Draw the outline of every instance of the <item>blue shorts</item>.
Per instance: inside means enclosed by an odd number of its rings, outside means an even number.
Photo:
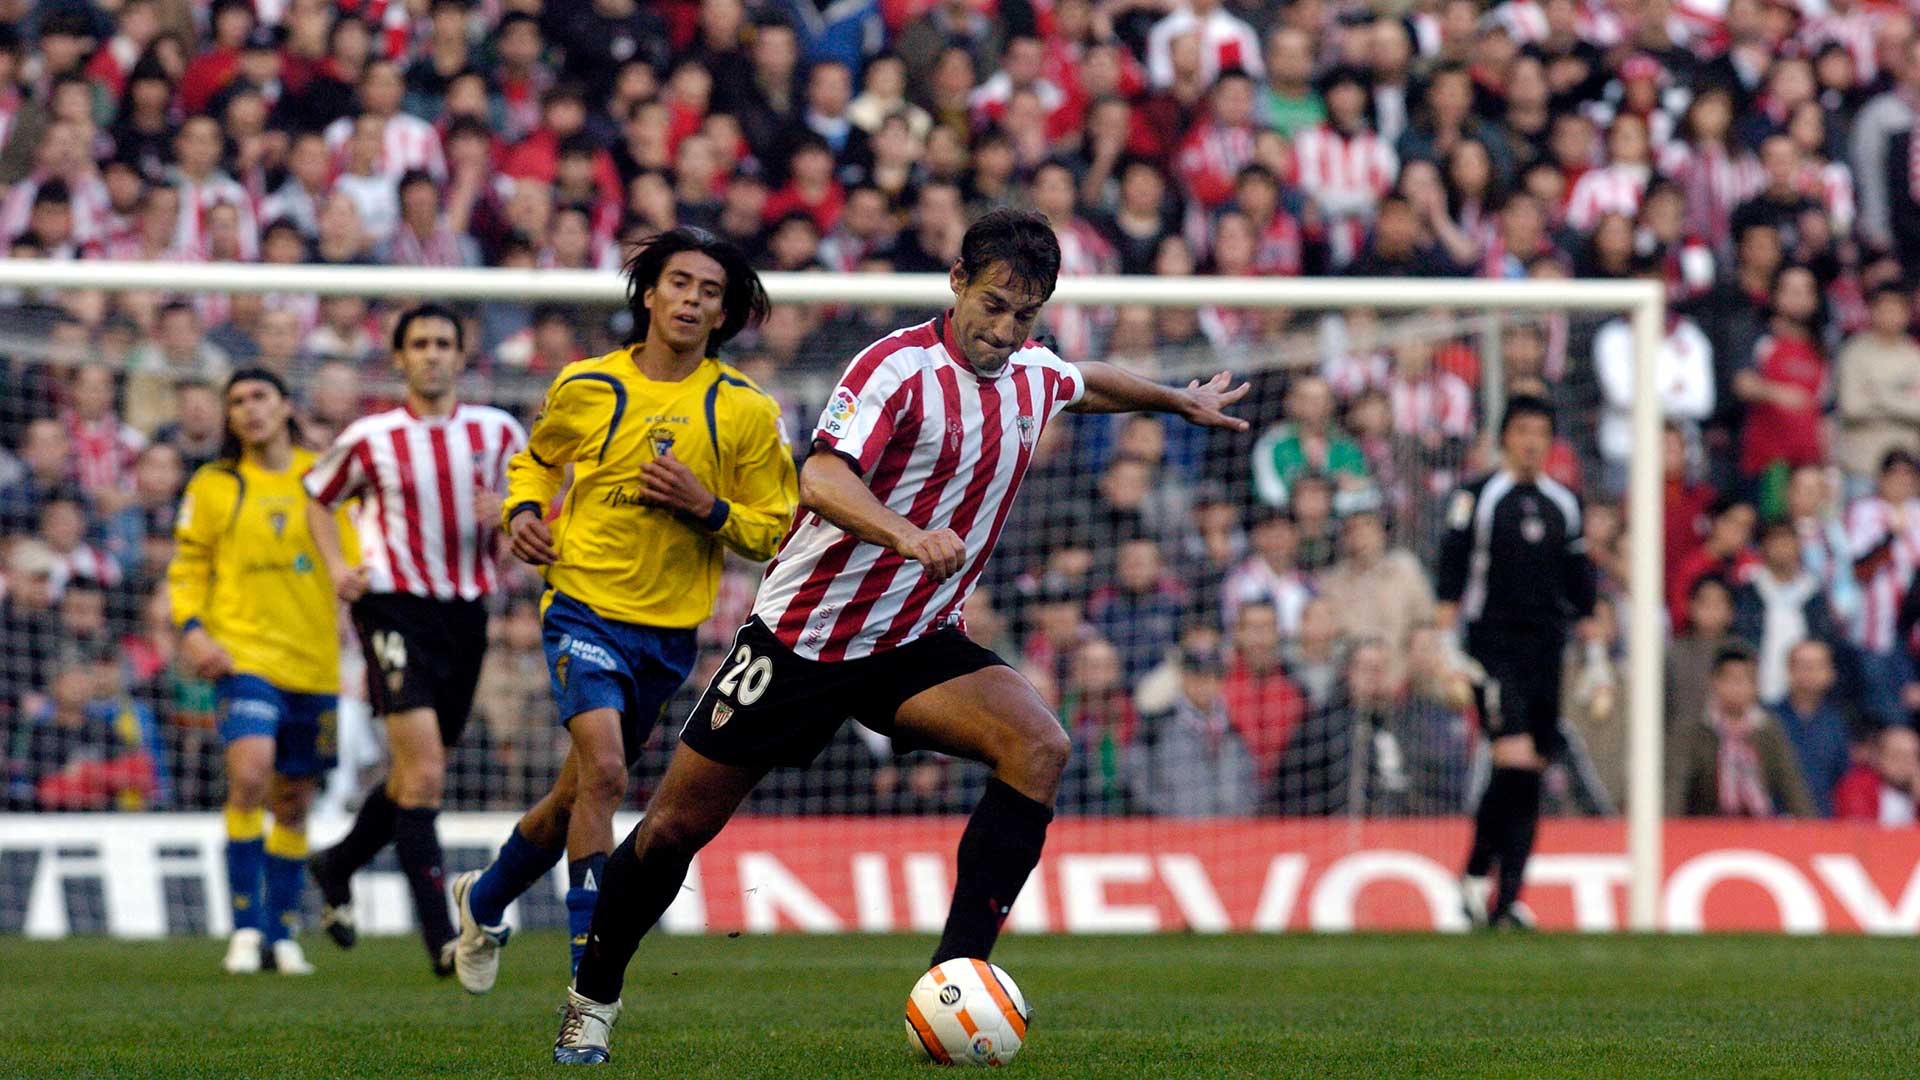
[[[543,643],[560,724],[567,725],[575,717],[594,709],[610,708],[620,712],[625,753],[629,764],[636,760],[650,730],[693,668],[697,650],[693,629],[664,629],[604,619],[578,600],[553,591],[543,617]]]
[[[316,776],[334,767],[337,751],[337,695],[300,693],[282,690],[257,675],[242,674],[225,676],[216,683],[219,704],[220,734],[226,743],[248,736],[265,736],[275,739],[274,770],[281,775],[299,778]]]

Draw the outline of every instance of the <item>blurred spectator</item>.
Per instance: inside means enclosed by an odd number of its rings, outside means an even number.
[[[1819,812],[1799,771],[1792,747],[1778,724],[1758,705],[1754,657],[1750,651],[1738,646],[1721,650],[1713,659],[1710,696],[1703,714],[1678,717],[1670,730],[1666,811],[1671,816],[1718,816],[1768,818],[1780,815],[1811,818]]]
[[[1840,463],[1851,475],[1868,476],[1877,471],[1887,452],[1897,448],[1920,453],[1920,347],[1910,334],[1913,310],[1910,291],[1890,281],[1875,288],[1869,298],[1870,328],[1849,338],[1834,363],[1837,371],[1837,409],[1841,436],[1838,448]]]
[[[1119,652],[1105,639],[1093,638],[1083,642],[1075,653],[1059,711],[1074,746],[1059,802],[1062,811],[1095,814],[1118,814],[1128,811],[1128,761],[1140,721],[1126,683]]]
[[[1593,614],[1577,623],[1566,648],[1561,705],[1568,750],[1565,760],[1578,803],[1589,812],[1604,815],[1619,813],[1626,797],[1627,717],[1626,673],[1616,610],[1612,601],[1603,595],[1596,601]]]
[[[1784,511],[1786,476],[1797,466],[1821,463],[1826,458],[1821,428],[1829,394],[1828,370],[1823,348],[1815,336],[1822,302],[1819,283],[1811,270],[1803,266],[1788,266],[1779,272],[1770,294],[1770,334],[1760,342],[1751,366],[1735,375],[1734,392],[1747,406],[1740,472],[1764,510],[1774,514]]]
[[[1854,635],[1863,682],[1863,706],[1876,725],[1904,723],[1911,707],[1903,698],[1907,685],[1914,681],[1913,663],[1897,630],[1901,600],[1914,572],[1914,551],[1920,551],[1920,459],[1898,447],[1884,454],[1874,491],[1853,502],[1847,513],[1848,550],[1855,578],[1861,582],[1864,602]]]
[[[158,735],[152,714],[119,693],[117,671],[111,660],[84,655],[76,650],[65,653],[54,666],[46,702],[18,732],[8,752],[10,803],[42,810],[138,810],[150,808],[163,794],[158,769]]]
[[[1299,625],[1302,611],[1313,593],[1309,578],[1296,565],[1298,534],[1293,518],[1286,510],[1263,507],[1255,510],[1249,534],[1251,553],[1227,578],[1222,590],[1221,624],[1230,627],[1238,622],[1238,610],[1243,604],[1257,602],[1268,604],[1276,613],[1280,634],[1290,638]]]
[[[1883,827],[1911,827],[1916,824],[1916,800],[1920,800],[1920,736],[1910,726],[1890,726],[1881,729],[1874,738],[1869,760],[1856,764],[1841,780],[1833,795],[1834,815],[1840,819],[1875,823]]]
[[[1602,489],[1615,498],[1625,493],[1627,464],[1631,448],[1630,415],[1634,382],[1634,349],[1631,329],[1626,319],[1615,319],[1601,328],[1593,343],[1594,366],[1606,401],[1597,438],[1603,470]],[[1714,412],[1716,353],[1699,326],[1685,316],[1669,315],[1665,338],[1656,361],[1664,416],[1684,424],[1698,424]],[[1695,436],[1688,427],[1689,441]]]
[[[1671,583],[1668,594],[1668,612],[1672,627],[1677,630],[1688,626],[1688,613],[1695,583],[1709,575],[1720,576],[1730,588],[1748,583],[1760,560],[1752,547],[1757,514],[1750,503],[1724,496],[1709,507],[1707,533],[1701,545],[1670,573]]]
[[[1789,691],[1789,654],[1798,643],[1811,638],[1836,647],[1845,639],[1833,618],[1831,604],[1818,578],[1805,568],[1797,531],[1790,521],[1779,519],[1770,521],[1761,532],[1760,563],[1734,591],[1735,618],[1734,632],[1756,648],[1759,700],[1771,707]]]
[[[1148,813],[1171,816],[1246,816],[1254,813],[1259,803],[1254,761],[1230,719],[1222,691],[1223,666],[1217,652],[1182,652],[1180,658],[1180,693],[1170,709],[1142,717],[1138,744],[1130,766],[1133,803]]]
[[[1343,516],[1341,527],[1342,557],[1321,576],[1319,591],[1335,612],[1342,635],[1352,639],[1376,639],[1387,648],[1389,680],[1397,685],[1405,678],[1404,659],[1415,628],[1431,623],[1435,612],[1433,590],[1425,571],[1409,551],[1390,548],[1381,509],[1375,504],[1358,507]]]
[[[1851,765],[1850,746],[1853,722],[1841,700],[1833,693],[1836,681],[1833,651],[1826,642],[1811,638],[1795,645],[1787,658],[1787,694],[1770,709],[1794,748],[1795,756],[1815,806],[1822,817],[1835,817],[1834,797],[1836,788]]]
[[[224,431],[224,415],[219,393],[210,382],[194,379],[183,379],[175,383],[170,419],[157,427],[154,441],[172,446],[180,454],[182,474],[187,476],[218,456]]]
[[[1332,426],[1334,397],[1326,381],[1316,376],[1298,377],[1287,396],[1287,421],[1268,429],[1253,446],[1252,461],[1254,488],[1262,502],[1271,506],[1286,506],[1290,497],[1290,484],[1299,473],[1309,469],[1330,475],[1343,484],[1366,480],[1366,461],[1358,445]]]
[[[72,490],[75,481],[71,439],[66,426],[53,419],[36,419],[26,426],[18,452],[25,473],[16,482],[0,489],[0,530],[9,533],[30,532],[37,526],[43,504]]]
[[[1709,574],[1696,580],[1688,593],[1687,614],[1668,646],[1666,662],[1666,722],[1669,732],[1700,714],[1707,704],[1714,658],[1740,641],[1732,633],[1734,614],[1732,585],[1722,576]]]
[[[1257,779],[1263,787],[1270,781],[1280,757],[1304,713],[1304,699],[1282,665],[1280,632],[1274,607],[1265,601],[1252,601],[1239,606],[1231,631],[1229,661],[1223,689],[1229,717],[1254,761]]]
[[[1826,468],[1818,466],[1804,466],[1795,470],[1789,480],[1787,495],[1787,517],[1794,523],[1807,569],[1819,580],[1826,591],[1834,616],[1842,626],[1850,628],[1858,621],[1862,601],[1860,585],[1853,572],[1846,529],[1835,510]]]
[[[1096,592],[1089,605],[1092,625],[1119,650],[1127,686],[1131,686],[1163,657],[1175,640],[1185,596],[1174,578],[1167,572],[1158,542],[1148,537],[1135,537],[1123,540],[1118,546],[1113,583]]]
[[[1337,691],[1343,671],[1343,640],[1339,635],[1338,616],[1332,604],[1324,598],[1314,598],[1302,607],[1297,633],[1282,641],[1282,659],[1289,677],[1302,692],[1306,710],[1327,708]]]
[[[517,597],[509,602],[504,618],[497,620],[498,633],[492,634],[475,693],[475,711],[486,728],[508,791],[530,791],[551,776],[564,755],[564,739],[557,739],[553,721],[554,705],[541,643],[538,603],[530,597]]]

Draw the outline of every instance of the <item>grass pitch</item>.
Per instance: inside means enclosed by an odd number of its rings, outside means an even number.
[[[1012,936],[995,953],[1035,1006],[1029,1043],[1012,1069],[1032,1077],[1781,1077],[1910,1077],[1920,1073],[1920,941],[1859,938],[1439,937],[1435,936],[1066,938]],[[223,942],[0,941],[0,1077],[548,1077],[565,948],[557,934],[516,936],[494,993],[477,999],[431,977],[417,941],[378,938],[343,954],[314,934],[305,943],[321,974],[305,979],[220,974]],[[910,1061],[900,1007],[932,944],[923,937],[655,938],[637,956],[607,1077],[934,1077],[935,1067]]]

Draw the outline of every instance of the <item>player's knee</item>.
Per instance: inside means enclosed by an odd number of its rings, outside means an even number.
[[[717,834],[719,828],[696,811],[649,805],[636,839],[639,854],[689,859]]]
[[[603,807],[609,810],[617,806],[625,794],[627,778],[626,764],[617,753],[582,758],[579,764],[578,785],[575,803]]]
[[[441,801],[444,785],[445,763],[444,752],[437,752],[421,755],[397,767],[394,774],[395,802],[408,807],[437,806]]]
[[[226,804],[231,807],[250,810],[265,808],[268,799],[270,774],[263,770],[238,769],[229,771]]]
[[[1065,730],[1056,723],[1050,721],[1042,726],[1037,726],[1024,735],[1018,753],[1030,772],[1050,780],[1057,780],[1064,772],[1071,754],[1071,744]]]

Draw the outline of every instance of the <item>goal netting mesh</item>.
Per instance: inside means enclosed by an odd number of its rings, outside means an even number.
[[[1455,483],[1492,463],[1491,422],[1513,392],[1545,393],[1559,405],[1562,425],[1549,472],[1586,495],[1590,539],[1610,595],[1625,581],[1618,507],[1626,485],[1626,400],[1610,400],[1591,359],[1610,316],[1485,310],[1377,311],[1361,296],[1339,310],[1053,306],[1043,332],[1068,360],[1104,359],[1170,383],[1230,370],[1250,383],[1248,434],[1201,431],[1169,417],[1069,416],[1048,428],[999,548],[966,610],[969,632],[1020,670],[1056,710],[1075,744],[1050,854],[1012,919],[1016,929],[1145,929],[1455,924],[1443,891],[1465,851],[1468,815],[1488,767],[1475,719],[1447,707],[1436,685],[1442,655],[1430,583],[1445,501]],[[321,448],[350,420],[400,400],[384,341],[404,297],[13,290],[0,300],[0,502],[8,594],[0,666],[0,749],[7,811],[216,811],[224,794],[213,690],[178,665],[164,581],[179,487],[220,443],[219,379],[242,362],[283,371],[298,395],[305,438]],[[885,737],[849,723],[812,768],[773,773],[696,873],[668,928],[937,928],[950,886],[952,841],[985,782],[982,767],[926,753],[898,754]],[[566,753],[540,644],[538,576],[515,563],[510,587],[492,600],[491,639],[472,722],[448,761],[447,808],[504,816],[446,818],[449,873],[485,862],[515,815],[545,793]],[[530,419],[558,367],[623,341],[626,314],[615,307],[499,302],[462,303],[472,355],[461,394]],[[780,400],[793,445],[803,448],[842,367],[868,341],[935,314],[849,298],[840,305],[777,304],[765,324],[728,347],[727,356]],[[1626,733],[1621,624],[1605,607],[1571,645],[1565,714],[1574,750],[1547,782],[1549,814],[1613,816],[1623,810]],[[104,929],[126,904],[84,873],[109,853],[55,847],[0,863],[0,932],[20,929],[55,904],[71,929]],[[218,823],[198,820],[150,854],[163,913],[135,913],[144,928],[220,931]],[[358,645],[344,640],[339,760],[316,811],[315,841],[331,840],[385,766],[383,731],[367,711]],[[751,604],[760,568],[736,560],[725,575],[697,668],[638,758],[627,805],[636,812],[660,778],[680,725]],[[373,928],[405,929],[407,903],[386,855],[360,888]],[[557,890],[536,889],[515,914],[523,924],[562,924]]]

